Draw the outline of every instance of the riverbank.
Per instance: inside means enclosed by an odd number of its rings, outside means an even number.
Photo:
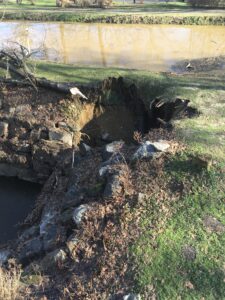
[[[86,68],[38,62],[36,66],[36,75],[60,82],[73,82],[87,96],[87,100],[40,89],[38,93],[30,88],[12,86],[2,83],[1,88],[2,105],[1,119],[10,123],[9,134],[5,139],[2,151],[16,151],[16,155],[1,156],[1,160],[33,166],[39,178],[46,180],[35,209],[25,223],[26,230],[19,237],[15,254],[26,268],[21,275],[14,271],[18,299],[46,297],[50,299],[119,299],[132,293],[141,295],[142,299],[157,297],[164,299],[182,298],[221,298],[224,293],[224,214],[224,138],[225,124],[224,105],[225,93],[222,73],[177,75],[166,73],[155,73],[131,70]],[[132,124],[129,113],[123,108],[135,109],[135,122],[143,123],[144,112],[149,112],[151,103],[158,97],[164,100],[189,99],[189,109],[177,119],[172,120],[173,130],[169,128],[152,129],[148,134],[136,135],[132,144],[125,146],[120,142],[113,148],[105,145],[115,139],[118,131],[122,139],[127,138],[127,124]],[[74,165],[71,169],[72,147],[65,143],[71,140],[70,133],[79,128],[85,133],[79,141],[81,145],[85,142],[91,147],[76,148]],[[144,159],[139,151],[137,162],[131,158],[146,141],[154,143],[161,140],[161,144],[154,144],[162,149],[156,151],[149,147],[149,157]],[[105,126],[92,139],[96,122]],[[123,76],[124,80],[108,80],[101,82],[107,76]],[[5,300],[5,294],[2,288],[0,295]],[[91,127],[85,125],[79,121],[91,123]]]
[[[50,3],[47,5],[42,2],[36,6],[23,5],[17,6],[11,3],[4,5],[0,5],[0,12],[2,15],[2,20],[23,20],[47,22],[71,22],[94,23],[128,24],[167,24],[190,25],[225,25],[225,13],[223,9],[194,9],[184,3],[177,2],[173,3],[146,4],[142,5],[138,4],[134,5],[113,5],[112,7],[104,9],[94,8],[60,8],[54,7],[55,3]]]

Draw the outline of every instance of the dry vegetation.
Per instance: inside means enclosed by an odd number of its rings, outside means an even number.
[[[20,286],[21,284],[20,280],[21,276],[21,272],[20,268],[17,267],[12,265],[10,269],[6,270],[7,269],[0,268],[0,299],[9,300],[13,300],[18,299],[18,295]]]

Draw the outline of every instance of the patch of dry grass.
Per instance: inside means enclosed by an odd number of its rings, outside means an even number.
[[[19,294],[20,282],[21,272],[20,268],[16,267],[13,267],[12,269],[6,270],[2,268],[0,268],[0,299],[3,300],[11,300],[18,299]]]

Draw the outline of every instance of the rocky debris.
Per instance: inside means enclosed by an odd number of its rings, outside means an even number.
[[[18,257],[21,262],[21,263],[26,264],[30,262],[33,259],[40,257],[43,253],[43,243],[40,237],[38,237],[27,241],[27,242],[20,246],[21,247],[19,250],[19,257]]]
[[[60,128],[56,128],[54,129],[50,129],[49,132],[49,140],[52,141],[59,141],[68,145],[71,147],[72,147],[73,141],[72,134],[69,132]]]
[[[57,249],[49,253],[41,260],[40,264],[41,268],[43,271],[47,271],[52,272],[50,271],[55,271],[56,268],[60,268],[63,265],[67,258],[67,256],[66,252],[62,249]]]
[[[49,178],[54,168],[58,162],[59,158],[68,148],[66,145],[61,142],[57,141],[53,141],[41,140],[39,142],[33,145],[32,150],[32,161],[33,169],[37,175],[37,176],[41,182],[44,181]]]
[[[10,258],[11,254],[10,250],[6,249],[0,249],[0,267],[6,263],[7,263],[8,259]]]
[[[124,175],[122,170],[120,171],[118,171],[113,174],[109,175],[107,179],[107,183],[103,194],[104,198],[113,198],[117,196],[121,195],[121,194],[123,190],[123,182],[121,181],[121,177]]]
[[[84,205],[81,205],[74,210],[73,215],[73,220],[78,227],[82,221],[83,218],[85,214],[90,208],[90,206],[86,204],[82,204]]]
[[[185,245],[182,250],[182,254],[186,260],[192,261],[195,260],[196,256],[197,255],[196,250],[193,246],[187,245]]]
[[[116,154],[120,152],[124,146],[125,145],[124,141],[115,141],[111,143],[106,145],[103,150],[103,158],[104,160],[108,160],[111,156]]]
[[[7,138],[8,136],[8,128],[9,126],[7,122],[0,122],[0,137],[3,138]]]
[[[21,241],[25,241],[39,235],[39,226],[33,225],[35,226],[33,226],[29,228],[24,231],[23,232],[20,236],[19,239]]]
[[[55,221],[57,213],[54,211],[52,211],[47,209],[43,212],[41,220],[39,227],[40,231],[40,235],[43,235],[47,233],[48,229],[47,229],[49,225],[53,224]]]
[[[205,227],[208,232],[212,233],[216,233],[220,234],[225,232],[225,225],[223,224],[214,217],[212,216],[206,216],[203,221]]]
[[[53,250],[55,248],[59,245],[64,243],[66,239],[66,233],[64,227],[60,226],[56,224],[49,224],[46,228],[45,234],[42,235],[43,241],[43,247],[46,252],[49,251]]]
[[[80,145],[80,149],[81,155],[85,156],[86,155],[90,153],[91,153],[92,148],[88,145],[85,143],[81,143]]]
[[[64,202],[62,208],[65,209],[69,208],[70,207],[75,207],[82,203],[83,198],[83,194],[82,193],[76,185],[77,184],[74,184],[70,186],[66,192]]]
[[[139,147],[133,155],[132,160],[136,160],[145,158],[149,158],[158,157],[160,154],[161,153],[166,151],[170,146],[168,143],[162,141],[156,142],[145,141],[140,147]]]

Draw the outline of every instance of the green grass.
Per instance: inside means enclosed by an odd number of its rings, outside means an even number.
[[[183,154],[175,157],[167,164],[167,180],[175,180],[190,185],[189,191],[180,199],[174,203],[168,198],[169,208],[173,215],[165,221],[165,216],[154,204],[155,199],[149,199],[146,205],[145,211],[142,215],[142,219],[141,224],[143,232],[131,249],[138,267],[136,279],[138,283],[136,287],[138,292],[150,294],[153,290],[159,299],[224,299],[225,291],[225,286],[224,282],[225,274],[224,264],[225,256],[225,234],[209,233],[206,229],[203,222],[204,218],[209,215],[215,217],[225,225],[225,209],[224,205],[225,189],[224,182],[225,176],[218,169],[214,169],[209,172],[203,171],[196,171],[189,161],[187,155]],[[196,259],[192,260],[187,260],[183,254],[183,250],[187,245],[193,247],[196,251]],[[147,230],[154,220],[155,229]]]

